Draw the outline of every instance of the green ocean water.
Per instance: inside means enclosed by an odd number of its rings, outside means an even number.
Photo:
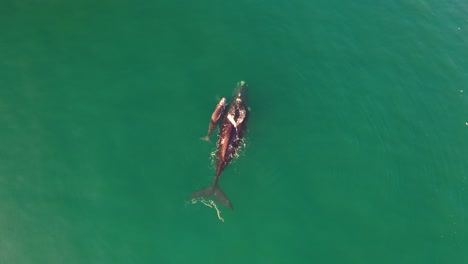
[[[468,263],[468,47],[468,3],[456,0],[338,1],[61,1],[1,1],[0,11],[0,263],[408,263]],[[188,200],[188,195],[211,182],[215,172],[209,156],[216,146],[199,140],[206,132],[211,113],[219,97],[229,97],[239,80],[248,81],[251,112],[247,144],[240,157],[225,170],[219,183],[234,205],[234,212],[219,205],[224,222],[219,220],[214,209]]]

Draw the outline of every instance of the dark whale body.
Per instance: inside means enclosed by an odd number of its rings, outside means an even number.
[[[216,171],[214,181],[212,184],[190,195],[190,198],[203,198],[213,196],[217,202],[218,201],[232,210],[233,208],[231,203],[218,184],[220,176],[233,158],[237,157],[239,148],[243,145],[243,136],[247,129],[247,122],[249,115],[247,100],[247,84],[241,80],[237,85],[230,103],[222,118],[219,129],[216,154],[217,163],[216,164]]]

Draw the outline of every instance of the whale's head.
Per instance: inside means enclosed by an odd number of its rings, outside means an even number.
[[[234,96],[236,99],[237,100],[241,100],[243,101],[247,99],[247,88],[248,86],[246,82],[244,81],[240,81],[237,85],[237,86],[234,92]]]
[[[222,97],[224,98],[221,98],[220,102],[217,104],[223,107],[226,106],[226,98]]]

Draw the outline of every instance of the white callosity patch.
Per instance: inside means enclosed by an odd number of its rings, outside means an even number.
[[[236,119],[236,124],[238,125],[242,123],[243,122],[246,115],[246,111],[242,109],[240,110],[239,111],[239,116],[237,120]]]
[[[238,126],[243,122],[247,113],[246,112],[244,109],[238,109],[239,115],[237,119],[237,121],[232,113],[228,113],[227,118],[230,122],[236,129],[237,131]],[[240,99],[236,99],[239,100],[240,102]]]
[[[227,118],[236,129],[237,129],[237,123],[234,119],[234,116],[232,114],[228,114]]]

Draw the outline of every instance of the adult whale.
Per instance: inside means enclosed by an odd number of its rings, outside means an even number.
[[[216,155],[216,171],[213,183],[190,195],[190,198],[204,198],[213,196],[215,200],[231,209],[233,209],[232,205],[228,198],[218,184],[221,174],[231,161],[234,158],[238,156],[239,149],[243,144],[243,136],[247,129],[247,122],[249,115],[247,96],[247,83],[243,81],[238,83],[228,108],[225,112],[220,125],[217,144]]]

